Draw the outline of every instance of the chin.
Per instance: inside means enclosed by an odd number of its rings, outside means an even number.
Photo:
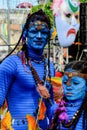
[[[65,98],[68,100],[71,101],[78,100],[75,98],[70,96]]]
[[[72,97],[67,97],[66,99],[70,101],[82,100],[85,98],[79,97],[78,98]]]

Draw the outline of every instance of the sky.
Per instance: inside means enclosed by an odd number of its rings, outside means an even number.
[[[28,2],[34,5],[37,5],[37,1],[39,0],[0,0],[0,9],[4,9],[7,8],[7,2],[9,4],[9,8],[14,9],[19,3],[24,2]]]

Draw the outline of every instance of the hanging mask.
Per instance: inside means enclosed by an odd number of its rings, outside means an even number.
[[[54,0],[52,6],[53,13],[55,17],[56,30],[57,30],[59,45],[62,47],[67,47],[71,45],[72,45],[75,40],[77,33],[79,29],[80,24],[79,17],[79,2],[74,0]]]

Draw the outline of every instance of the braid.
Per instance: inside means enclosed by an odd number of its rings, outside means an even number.
[[[25,42],[26,40],[26,36],[24,37],[24,31],[27,31],[29,27],[29,24],[31,21],[40,20],[47,23],[47,24],[50,30],[51,27],[50,22],[50,21],[49,17],[44,13],[42,9],[40,9],[40,10],[32,14],[29,13],[27,17],[26,22],[23,29],[22,33],[18,41],[18,42],[12,51],[4,58],[0,61],[0,63],[10,55],[13,53],[19,44],[22,38],[22,44],[23,42],[23,38],[25,38]],[[27,48],[26,43],[22,46],[24,47],[22,48],[25,52],[26,59],[28,59],[27,56]],[[25,48],[25,46],[26,46],[26,47]]]
[[[41,81],[39,76],[37,72],[32,65],[29,59],[28,62],[28,63],[30,67],[32,74],[36,84],[42,84],[42,81]]]
[[[25,54],[25,56],[28,63],[28,48],[26,42],[23,44],[22,50]]]
[[[75,129],[80,117],[81,117],[81,116],[83,109],[83,104],[80,108],[78,113],[73,123],[73,127],[72,130],[74,130]]]
[[[51,78],[50,67],[50,39],[48,42],[48,77]]]
[[[86,94],[83,105],[84,116],[83,121],[83,125],[85,128],[86,130],[87,128],[87,92]]]

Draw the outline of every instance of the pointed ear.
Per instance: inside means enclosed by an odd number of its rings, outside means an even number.
[[[52,28],[50,31],[50,35],[51,39],[54,39],[56,37],[57,33],[55,28]]]

